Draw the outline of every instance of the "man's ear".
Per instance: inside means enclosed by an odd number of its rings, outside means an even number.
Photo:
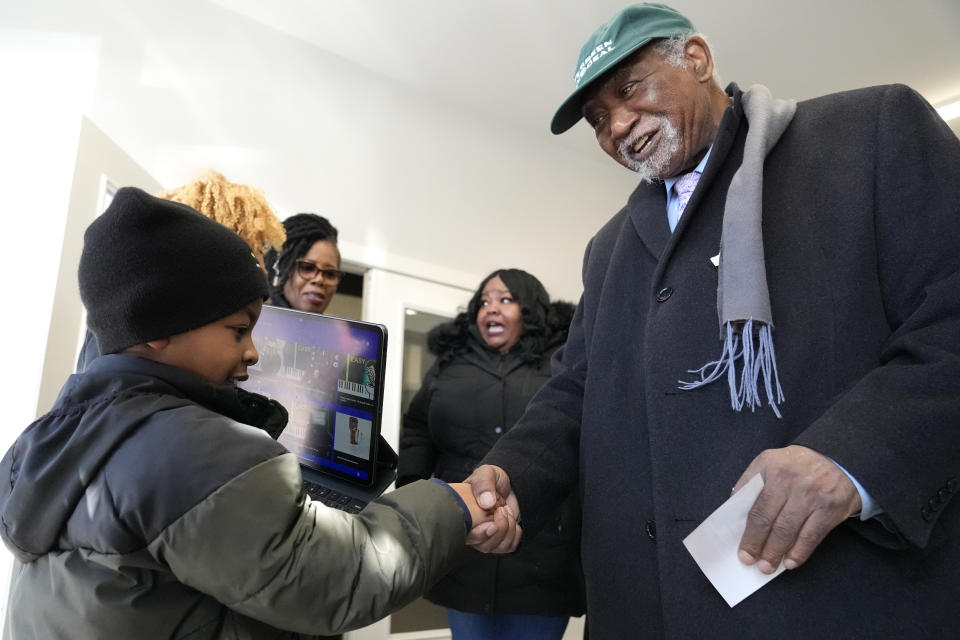
[[[713,62],[711,53],[709,47],[704,39],[698,35],[694,35],[689,37],[684,47],[684,52],[688,68],[692,70],[698,82],[702,82],[709,81],[713,75]]]

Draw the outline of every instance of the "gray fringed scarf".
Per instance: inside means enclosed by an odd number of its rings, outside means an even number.
[[[784,399],[778,376],[772,334],[773,324],[765,267],[762,232],[762,193],[764,160],[794,117],[796,101],[774,99],[764,85],[754,85],[741,95],[744,114],[749,125],[741,164],[732,178],[725,203],[720,252],[718,295],[718,313],[720,325],[720,339],[725,341],[720,359],[688,372],[698,374],[701,379],[690,382],[679,381],[681,390],[690,390],[709,384],[726,375],[733,409],[739,412],[746,405],[753,411],[760,403],[759,383],[761,376],[768,403],[778,418],[782,417],[778,406]]]

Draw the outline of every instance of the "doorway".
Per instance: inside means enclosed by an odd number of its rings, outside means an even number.
[[[434,328],[452,318],[407,307],[405,311],[404,346],[403,350],[401,404],[401,415],[406,412],[413,398],[420,388],[423,377],[435,361],[435,356],[427,348],[427,333]],[[416,633],[444,631],[442,637],[448,637],[445,609],[423,598],[420,598],[393,614],[390,620],[390,634]]]

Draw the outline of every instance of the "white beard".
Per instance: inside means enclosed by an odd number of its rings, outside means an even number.
[[[618,147],[618,154],[628,167],[638,173],[640,180],[644,182],[662,181],[669,166],[670,161],[679,149],[681,141],[681,134],[666,116],[659,116],[655,119],[659,123],[660,139],[658,145],[652,154],[643,161],[638,161],[630,155],[637,140],[641,137],[637,131],[633,131]]]

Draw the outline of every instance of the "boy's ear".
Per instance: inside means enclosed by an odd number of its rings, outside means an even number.
[[[168,346],[170,342],[170,338],[164,338],[160,339],[152,340],[144,343],[147,347],[153,350],[160,351],[164,350]]]

